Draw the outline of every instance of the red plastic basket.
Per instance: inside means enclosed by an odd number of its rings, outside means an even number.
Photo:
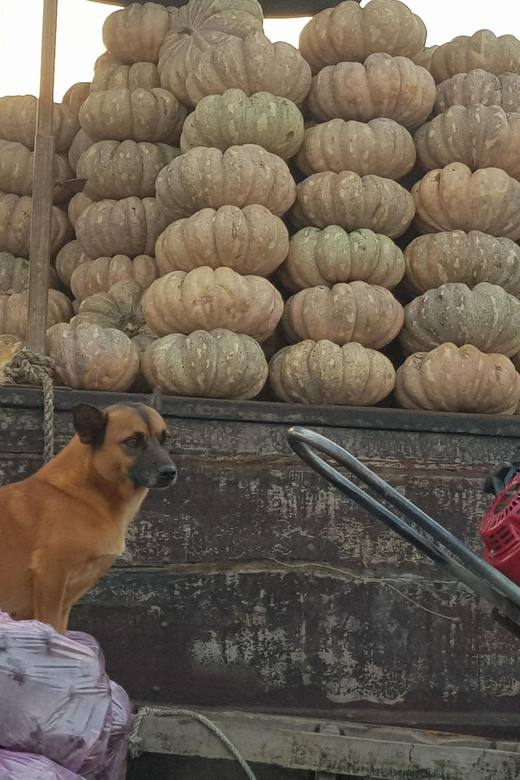
[[[486,513],[480,526],[480,534],[484,542],[485,549],[481,557],[516,583],[520,585],[520,474],[515,477],[497,497]]]

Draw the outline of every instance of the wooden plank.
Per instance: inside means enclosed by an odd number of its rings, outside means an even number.
[[[324,9],[338,4],[342,0],[260,0],[266,17],[279,18],[310,16]],[[91,0],[95,2],[118,6],[128,5],[136,0]],[[184,0],[156,0],[163,5],[179,7],[185,4]]]

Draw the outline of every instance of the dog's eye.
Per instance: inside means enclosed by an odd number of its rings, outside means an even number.
[[[169,448],[171,445],[171,436],[168,431],[164,431],[160,438],[160,443],[162,447]]]
[[[141,438],[136,436],[133,436],[123,441],[123,445],[128,448],[131,449],[135,449],[139,448],[142,444],[142,440]]]

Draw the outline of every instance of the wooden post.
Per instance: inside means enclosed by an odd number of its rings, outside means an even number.
[[[31,229],[29,282],[29,304],[27,342],[28,349],[39,354],[45,354],[48,291],[49,287],[50,265],[51,226],[54,184],[54,165],[53,104],[58,0],[44,0],[43,14],[40,89],[38,105],[34,155],[33,198]]]

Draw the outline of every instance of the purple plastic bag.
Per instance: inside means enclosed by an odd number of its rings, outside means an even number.
[[[0,749],[0,780],[80,780],[79,776],[41,756],[24,753],[17,753]]]

